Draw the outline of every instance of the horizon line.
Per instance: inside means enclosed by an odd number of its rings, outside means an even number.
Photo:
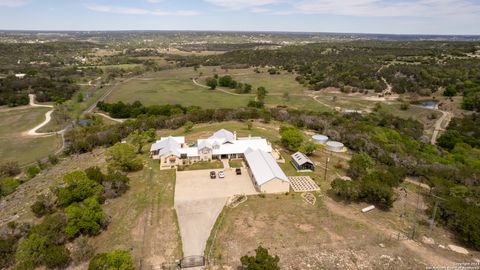
[[[406,36],[447,36],[470,37],[480,37],[480,33],[478,34],[437,34],[431,33],[427,34],[413,33],[386,33],[364,32],[342,32],[320,31],[308,31],[286,30],[190,30],[186,29],[180,30],[164,30],[156,29],[158,30],[148,29],[133,29],[111,30],[63,30],[41,29],[43,30],[35,29],[0,29],[0,32],[217,32],[240,33],[278,33],[301,34],[342,34],[359,35],[363,35]]]

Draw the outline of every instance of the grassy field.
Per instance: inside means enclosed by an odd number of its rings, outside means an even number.
[[[302,96],[302,87],[296,83],[292,74],[277,75],[270,77],[264,73],[258,74],[251,69],[236,69],[227,71],[217,67],[204,67],[196,71],[192,68],[183,68],[167,70],[154,73],[147,73],[141,78],[127,82],[118,87],[107,99],[108,102],[115,102],[119,101],[128,102],[133,102],[137,100],[146,105],[161,104],[179,104],[187,106],[196,105],[205,108],[232,108],[245,107],[249,101],[255,99],[250,95],[232,95],[216,90],[213,91],[193,84],[192,79],[200,76],[199,83],[203,84],[205,78],[214,74],[224,75],[229,74],[235,77],[240,75],[239,81],[243,83],[243,78],[248,78],[253,77],[249,81],[255,89],[260,86],[265,86],[271,95],[267,95],[266,102],[267,106],[285,105],[293,108],[325,111],[329,109],[315,101],[310,97]],[[281,98],[284,92],[289,92],[291,96],[287,99]]]
[[[158,162],[145,157],[146,167],[140,172],[129,174],[131,180],[129,191],[120,197],[110,201],[103,207],[112,220],[107,229],[92,241],[98,252],[103,252],[118,248],[131,250],[135,260],[135,264],[138,269],[148,269],[159,266],[165,262],[173,262],[181,257],[181,244],[175,212],[173,207],[175,180],[175,170],[159,170]]]
[[[16,161],[22,164],[26,164],[48,156],[60,148],[62,142],[60,136],[40,137],[27,137],[21,133],[24,132],[36,126],[45,120],[45,113],[51,109],[47,108],[39,108],[21,107],[23,108],[3,109],[0,112],[0,154],[2,161]]]

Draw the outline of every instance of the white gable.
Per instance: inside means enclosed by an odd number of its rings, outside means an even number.
[[[248,149],[245,153],[245,158],[258,185],[262,185],[276,178],[285,182],[289,182],[288,178],[274,159],[272,155],[262,150],[258,150]]]

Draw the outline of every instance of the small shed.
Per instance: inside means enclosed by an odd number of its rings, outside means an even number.
[[[299,152],[297,152],[291,155],[293,164],[298,171],[307,170],[314,171],[315,167],[314,163],[303,153]]]

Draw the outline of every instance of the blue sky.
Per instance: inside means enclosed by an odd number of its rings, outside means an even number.
[[[0,29],[15,30],[200,30],[287,31],[372,33],[413,34],[480,34],[480,0],[296,0],[132,0],[0,0]]]

